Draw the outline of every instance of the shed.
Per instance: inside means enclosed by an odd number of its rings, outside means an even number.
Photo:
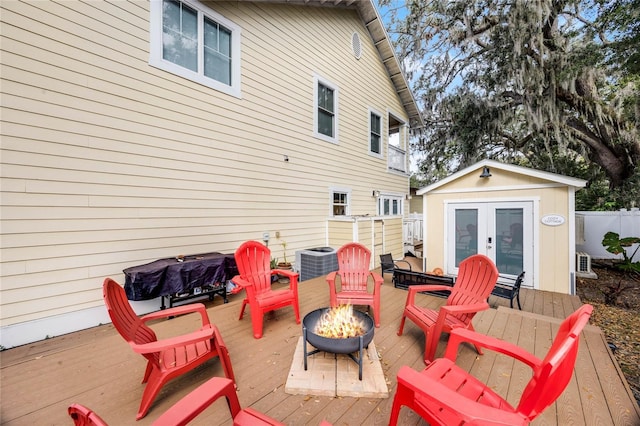
[[[447,275],[457,275],[459,262],[473,253],[485,254],[494,260],[501,274],[514,277],[522,271],[526,272],[524,286],[535,289],[575,295],[575,191],[585,186],[585,180],[489,160],[484,160],[417,191],[417,195],[423,195],[424,245],[424,254],[427,271],[440,266]]]

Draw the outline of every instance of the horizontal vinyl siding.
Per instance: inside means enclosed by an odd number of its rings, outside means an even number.
[[[385,227],[385,247],[387,252],[391,252],[394,259],[402,259],[404,256],[404,251],[403,234],[402,229],[403,225],[402,218],[396,219],[384,219]]]
[[[232,253],[243,240],[260,239],[264,231],[271,232],[273,257],[282,257],[282,247],[273,235],[278,230],[287,244],[288,258],[299,249],[325,245],[327,215],[330,210],[329,187],[346,187],[352,190],[352,214],[376,214],[372,190],[407,192],[408,178],[388,173],[385,160],[368,155],[368,108],[405,114],[373,44],[354,10],[211,1],[212,8],[242,28],[242,97],[236,98],[149,66],[149,4],[145,2],[25,2],[14,0],[0,3],[2,26],[2,133],[1,326],[6,326],[102,305],[101,284],[106,275],[123,282],[122,269],[168,256],[213,251]],[[315,73],[339,86],[339,144],[326,143],[313,137],[313,77]],[[350,41],[353,30],[361,35],[363,54],[359,61],[352,57]]]

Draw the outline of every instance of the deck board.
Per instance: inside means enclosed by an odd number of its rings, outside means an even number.
[[[0,352],[0,425],[71,424],[65,410],[73,401],[90,406],[112,425],[148,425],[183,396],[213,375],[223,375],[219,360],[212,360],[165,385],[146,417],[136,423],[135,418],[143,388],[140,383],[145,367],[144,359],[133,351],[109,324]],[[295,323],[293,310],[287,307],[265,317],[264,338],[257,340],[252,338],[250,310],[240,322],[238,317],[243,295],[230,295],[230,303],[224,305],[219,297],[206,303],[211,321],[218,326],[229,350],[238,386],[238,395],[242,406],[250,406],[290,425],[317,424],[324,418],[335,425],[387,424],[396,387],[395,378],[402,365],[423,369],[424,334],[411,321],[407,322],[402,336],[396,336],[407,292],[392,287],[389,275],[382,288],[382,326],[376,330],[374,340],[389,387],[390,398],[366,398],[289,395],[284,390],[287,376],[301,332],[301,326]],[[532,424],[639,425],[639,410],[600,329],[589,325],[583,334],[574,379],[560,399]],[[490,297],[491,309],[478,314],[474,320],[476,331],[511,341],[541,357],[545,354],[561,320],[572,312],[580,303],[577,297],[523,289],[521,296],[523,311],[509,309],[509,300]],[[489,383],[512,403],[516,404],[530,373],[529,367],[486,351],[479,357],[471,346],[462,345],[456,363]],[[300,310],[302,315],[328,305],[328,288],[323,276],[300,283]],[[198,322],[198,317],[184,316],[153,324],[159,335],[175,335],[194,328]],[[220,400],[202,413],[192,424],[229,425],[230,418],[224,402]],[[400,418],[403,425],[424,424],[416,414],[403,407]],[[445,299],[418,294],[420,301],[436,309]],[[436,355],[441,356],[446,347],[446,337],[439,342]]]

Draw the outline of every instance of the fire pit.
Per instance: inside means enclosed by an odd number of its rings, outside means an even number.
[[[329,308],[322,308],[311,312],[305,316],[303,320],[304,356],[304,369],[307,370],[307,357],[314,354],[322,351],[335,354],[347,354],[359,367],[359,379],[362,380],[362,363],[364,350],[372,342],[374,331],[373,320],[365,313],[341,306],[339,309],[344,309],[348,311],[348,315],[353,317],[350,327],[355,325],[355,328],[360,328],[352,333],[347,333],[342,330],[335,330],[338,328],[335,324],[329,327],[334,329],[332,337],[325,337],[326,332],[317,328],[322,321],[326,322],[332,320],[328,317],[336,311]],[[317,349],[308,352],[307,347],[307,342]],[[357,359],[354,355],[356,351],[359,355]],[[343,312],[339,315],[346,315]]]

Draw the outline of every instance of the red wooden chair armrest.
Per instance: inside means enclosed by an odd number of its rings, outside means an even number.
[[[255,289],[252,283],[244,279],[239,275],[233,278],[232,281],[234,283],[242,289],[244,289],[247,293],[247,298],[251,298],[255,297]]]
[[[326,279],[332,286],[335,282],[336,276],[338,275],[338,271],[331,271],[333,272],[329,272],[326,277]]]
[[[407,366],[403,366],[398,373],[397,380],[416,394],[422,406],[437,407],[443,407],[459,415],[459,419],[465,423],[493,425],[529,425],[528,421],[516,413],[510,413],[502,409],[493,408],[479,403],[471,402],[469,399],[428,376],[414,370]]]
[[[99,415],[89,408],[81,404],[73,403],[68,408],[68,412],[69,416],[73,419],[75,425],[98,426],[108,426],[107,424]]]
[[[201,385],[181,399],[158,418],[153,424],[158,426],[165,425],[186,425],[215,401],[222,396],[226,397],[232,417],[238,414],[241,410],[233,381],[227,378],[219,377],[213,377]]]
[[[370,276],[373,280],[375,288],[379,288],[383,283],[384,282],[384,278],[379,274],[375,272],[371,271],[373,272],[370,272]]]
[[[445,305],[440,307],[440,312],[446,311],[449,314],[456,314],[478,312],[484,310],[489,309],[490,305],[486,302],[480,302],[475,304],[463,305]]]
[[[408,294],[406,304],[407,306],[411,304],[411,305],[415,304],[415,295],[420,292],[429,291],[443,291],[441,290],[449,291],[453,290],[451,286],[443,285],[438,285],[427,284],[423,285],[413,285],[409,286],[408,290]]]
[[[299,273],[295,272],[291,270],[277,269],[273,269],[271,272],[272,275],[275,274],[281,275],[291,279],[299,277]]]
[[[236,276],[232,278],[232,280],[235,284],[244,288],[249,287],[252,285],[252,284],[244,279],[239,275]]]
[[[199,313],[202,319],[202,325],[209,325],[210,323],[204,304],[200,303],[189,304],[165,309],[147,314],[141,317],[141,321],[145,322],[156,319],[172,317],[192,313]]]
[[[221,335],[219,330],[216,325],[211,325],[213,332],[217,345],[217,346],[226,348],[226,346]]]
[[[299,275],[299,273],[289,270],[276,269],[272,271],[274,271],[279,275],[285,276],[285,277],[289,278],[289,287],[291,291],[297,292],[297,287]]]
[[[262,425],[281,426],[285,426],[284,424],[273,419],[249,407],[242,410],[234,419],[233,425],[244,426],[258,426]]]
[[[466,329],[458,328],[451,331],[445,355],[445,358],[455,362],[459,345],[464,342],[468,342],[496,352],[504,354],[520,361],[532,368],[539,366],[542,361],[537,357],[512,343]]]
[[[214,329],[210,324],[206,328],[196,331],[184,336],[178,336],[144,344],[138,344],[131,342],[129,342],[135,352],[143,354],[146,353],[156,353],[161,351],[202,341],[210,340],[214,335]]]

